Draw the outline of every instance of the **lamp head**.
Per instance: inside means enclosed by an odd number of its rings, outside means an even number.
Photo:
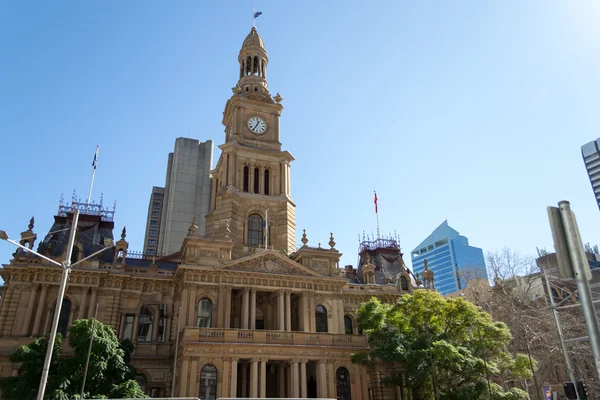
[[[113,240],[109,238],[105,238],[104,241],[104,245],[106,248],[110,248],[114,247],[114,242]]]
[[[9,238],[8,234],[4,230],[0,230],[0,239],[3,240],[8,240]]]

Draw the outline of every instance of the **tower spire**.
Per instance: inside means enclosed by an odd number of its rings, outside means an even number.
[[[242,92],[261,92],[265,94],[269,94],[266,75],[268,60],[268,56],[262,39],[258,33],[254,25],[244,41],[238,57],[240,71],[238,85]],[[254,13],[256,19],[256,14],[260,15],[259,11]]]

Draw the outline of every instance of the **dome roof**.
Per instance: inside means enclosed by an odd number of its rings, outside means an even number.
[[[261,37],[258,33],[255,27],[252,27],[251,31],[245,39],[243,43],[242,48],[243,49],[247,47],[260,47],[264,49],[264,45],[263,41]]]

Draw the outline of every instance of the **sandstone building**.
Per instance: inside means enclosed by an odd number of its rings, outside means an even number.
[[[358,307],[374,295],[389,303],[414,290],[420,284],[404,265],[399,247],[391,239],[380,252],[377,243],[365,244],[360,269],[340,268],[333,233],[327,246],[311,246],[305,231],[297,249],[295,206],[290,194],[292,154],[282,149],[279,121],[283,108],[281,95],[271,96],[266,79],[268,56],[259,33],[253,27],[239,51],[239,80],[222,114],[226,133],[217,165],[211,173],[211,198],[204,236],[199,234],[199,221],[191,220],[178,252],[158,258],[131,257],[125,229],[113,248],[72,270],[60,316],[59,331],[64,334],[74,319],[92,317],[97,303],[100,321],[113,325],[120,339],[130,338],[136,346],[131,360],[147,393],[154,397],[174,396],[213,399],[220,397],[323,397],[343,399],[409,399],[404,388],[382,386],[386,371],[365,369],[350,362],[350,354],[367,348],[367,337],[358,331],[354,315]],[[48,334],[58,291],[61,269],[28,252],[19,250],[0,272],[6,284],[0,307],[0,374],[17,374],[19,367],[10,363],[7,355],[36,336]],[[74,202],[60,207],[53,226],[37,250],[42,254],[58,261],[63,258],[75,207],[82,210],[72,261],[80,260],[98,250],[106,238],[113,238],[114,214],[98,207],[86,211],[86,205]],[[33,223],[21,235],[22,243],[33,249],[36,239]],[[368,255],[386,257],[386,264],[372,265]],[[171,383],[175,375],[175,392],[171,394]]]

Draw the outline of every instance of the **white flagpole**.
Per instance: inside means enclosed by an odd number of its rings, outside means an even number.
[[[97,158],[99,150],[99,146],[97,146],[94,158],[93,169],[90,187],[86,204],[86,214],[88,210],[91,198],[92,191],[95,175],[97,163]]]
[[[253,7],[253,27],[255,27],[256,18],[255,16],[256,10],[255,12],[255,7]]]
[[[378,205],[376,201],[375,205],[376,209],[377,228],[377,239],[380,239],[380,228],[378,214]],[[377,198],[376,192],[374,189],[374,193],[375,199],[379,200]]]
[[[268,241],[269,237],[268,226],[268,209],[266,209],[265,218],[265,249],[268,249]]]

